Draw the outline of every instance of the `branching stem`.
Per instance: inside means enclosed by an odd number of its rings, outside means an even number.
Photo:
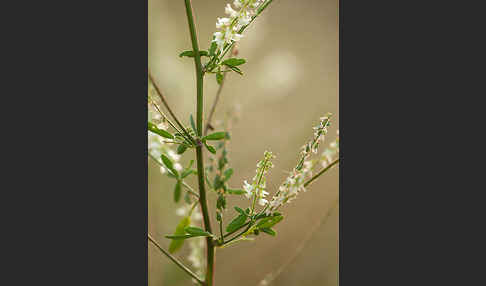
[[[198,43],[194,20],[191,3],[191,0],[185,0],[185,5],[192,46],[194,54],[194,59],[196,72],[197,88],[197,103],[196,124],[197,134],[200,138],[202,136],[203,106],[203,80],[204,74],[202,69],[201,58],[199,51]],[[204,225],[206,231],[212,233],[206,196],[205,183],[205,175],[202,144],[197,144],[196,149],[197,170],[201,210],[203,215]],[[206,240],[207,258],[205,283],[209,286],[213,286],[214,276],[214,245],[211,237],[207,237]]]

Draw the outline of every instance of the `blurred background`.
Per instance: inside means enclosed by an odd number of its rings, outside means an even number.
[[[327,111],[335,114],[324,147],[335,138],[339,126],[338,101],[338,0],[274,0],[244,33],[244,37],[238,45],[238,56],[248,61],[241,67],[245,76],[232,73],[228,75],[213,121],[224,119],[222,114],[230,110],[239,109],[239,121],[232,127],[229,145],[229,165],[236,171],[230,181],[230,187],[241,188],[244,180],[250,180],[254,175],[257,161],[261,159],[265,150],[272,151],[277,157],[273,160],[275,167],[268,173],[267,184],[271,197],[290,171],[297,163],[301,146],[312,138],[312,128]],[[338,285],[338,259],[339,207],[335,207],[338,197],[339,168],[333,168],[313,184],[295,200],[281,209],[285,219],[275,227],[278,236],[259,235],[255,242],[244,242],[216,251],[215,282],[216,286],[239,285],[256,285],[269,274],[276,271],[283,265],[288,265],[270,285],[320,285],[331,286]],[[188,125],[189,114],[195,114],[196,92],[194,63],[192,59],[177,57],[180,52],[191,49],[190,39],[183,1],[148,0],[148,65],[154,77],[178,116]],[[184,203],[182,199],[177,206],[173,201],[173,182],[159,172],[159,167],[149,159],[148,231],[166,249],[170,241],[162,236],[172,233],[181,217],[176,215],[176,209]],[[224,6],[233,1],[213,0],[192,0],[200,48],[208,49],[217,17],[224,17]],[[149,243],[149,285],[193,285],[190,278]],[[205,117],[216,94],[217,86],[214,75],[207,75],[205,79]],[[227,220],[235,214],[233,205],[247,206],[247,198],[230,196],[225,216]],[[177,255],[188,265],[187,258],[188,251],[187,243]],[[208,195],[210,208],[214,209],[216,196],[213,192]],[[181,160],[184,164],[193,158],[193,152],[186,152]],[[312,231],[312,236],[300,251],[299,247]],[[196,178],[186,181],[197,188]],[[213,226],[216,221],[212,213]]]

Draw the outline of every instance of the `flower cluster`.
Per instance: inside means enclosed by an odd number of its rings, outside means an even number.
[[[305,185],[306,181],[312,177],[313,170],[320,165],[325,168],[335,160],[336,155],[339,151],[339,137],[331,143],[329,148],[324,151],[321,156],[313,160],[305,160],[310,156],[310,152],[317,153],[318,145],[320,141],[324,140],[324,137],[327,133],[327,126],[329,126],[329,115],[321,118],[318,126],[314,127],[314,139],[308,143],[303,147],[302,158],[298,166],[292,170],[290,174],[281,185],[276,193],[268,204],[265,212],[268,216],[274,211],[284,204],[290,202],[302,191],[306,191]]]
[[[265,151],[264,155],[264,159],[257,163],[256,175],[252,178],[252,182],[250,185],[245,179],[243,188],[245,192],[245,196],[249,199],[258,199],[258,203],[262,206],[266,205],[269,202],[264,198],[269,194],[266,190],[266,182],[265,175],[271,167],[273,169],[273,164],[270,160],[276,157],[270,152]]]
[[[264,1],[260,0],[234,0],[233,5],[238,10],[234,10],[230,4],[227,4],[225,8],[225,12],[229,17],[218,18],[216,24],[216,28],[220,30],[214,33],[214,38],[213,42],[216,42],[218,49],[222,52],[226,44],[230,44],[239,41],[243,36],[238,32],[241,28],[249,24],[252,18],[252,16],[256,14],[256,8]]]

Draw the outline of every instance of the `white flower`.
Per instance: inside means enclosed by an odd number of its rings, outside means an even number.
[[[176,164],[175,162],[174,167],[177,171],[181,171],[183,168],[181,164],[177,163]]]
[[[258,203],[262,206],[264,206],[269,202],[265,199],[261,198],[262,199],[259,199]]]
[[[218,18],[218,20],[216,24],[216,28],[220,29],[221,28],[224,26],[226,26],[230,24],[231,20],[228,18]],[[220,32],[217,32],[214,34],[218,33]]]
[[[241,0],[234,0],[233,4],[236,8],[240,8],[242,5]]]
[[[160,172],[163,174],[165,174],[167,171],[165,167],[161,166],[160,168]]]
[[[253,194],[253,185],[248,184],[248,183],[245,179],[243,188],[246,192],[245,195],[249,200]]]
[[[238,16],[238,12],[232,9],[231,5],[229,4],[227,4],[225,8],[225,13],[229,15],[229,16],[233,18]]]
[[[179,155],[175,152],[172,150],[168,150],[167,155],[172,159],[175,161],[178,161],[180,159],[180,155]]]

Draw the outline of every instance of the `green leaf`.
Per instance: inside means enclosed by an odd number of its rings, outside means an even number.
[[[228,66],[230,69],[241,75],[243,75],[243,73],[238,67],[234,66]]]
[[[186,234],[184,235],[166,235],[165,237],[169,239],[178,240],[182,240],[190,238],[195,237],[194,235]]]
[[[182,144],[178,146],[177,150],[177,154],[183,154],[187,149],[187,145],[184,145]]]
[[[263,233],[264,232],[270,235],[275,236],[276,234],[277,233],[273,230],[269,228],[262,228],[260,229]]]
[[[257,225],[257,226],[259,229],[266,228],[270,228],[272,227],[283,219],[283,216],[281,215],[279,216],[273,216],[262,219]]]
[[[174,233],[174,236],[180,236],[185,235],[185,233],[184,229],[188,226],[190,225],[190,217],[184,217],[178,224]],[[181,248],[184,242],[183,238],[178,240],[174,240],[170,243],[169,247],[169,251],[170,253],[174,253],[175,252]]]
[[[234,172],[232,168],[225,170],[224,174],[224,178],[223,181],[225,181],[225,182],[229,180],[233,173]]]
[[[197,227],[187,227],[183,230],[185,230],[185,232],[193,236],[208,236],[212,237],[214,235],[202,229]]]
[[[229,194],[238,195],[246,194],[245,193],[245,191],[241,189],[229,189],[227,190]]]
[[[194,51],[190,50],[192,51],[184,51],[178,55],[180,56],[178,57],[184,57],[182,56],[190,57],[194,57]]]
[[[209,50],[209,54],[212,58],[214,56],[217,48],[217,44],[216,42],[212,42]]]
[[[204,144],[208,150],[209,151],[214,154],[216,154],[216,151],[214,147],[210,145],[207,144],[205,140],[204,141],[203,140]]]
[[[236,230],[240,227],[246,222],[247,216],[242,214],[241,214],[238,216],[230,222],[226,229],[227,232],[232,232]]]
[[[154,124],[150,122],[148,122],[148,130],[160,136],[170,139],[174,139],[174,136],[168,132],[162,129],[160,129]]]
[[[218,84],[221,85],[223,81],[224,76],[223,75],[221,72],[217,72],[219,73],[216,73],[216,79]]]
[[[241,214],[246,216],[246,214],[244,210],[236,206],[235,205],[234,209]]]
[[[223,195],[219,195],[217,201],[217,208],[221,210],[226,208],[226,200],[224,196]]]
[[[216,132],[211,134],[210,134],[202,138],[202,140],[219,140],[227,138],[227,132]]]
[[[174,200],[176,203],[180,200],[181,194],[181,182],[182,181],[178,180],[175,186],[174,191]]]
[[[197,134],[195,123],[193,117],[191,113],[190,118],[190,123],[193,130],[193,131]]]
[[[235,58],[231,58],[222,62],[222,64],[231,67],[233,67],[246,63],[246,60],[244,59]]]
[[[166,156],[163,154],[162,153],[161,158],[164,164],[167,168],[168,169],[177,177],[179,177],[178,171],[174,169],[172,161]]]
[[[180,56],[178,57],[184,57],[182,56],[190,57],[194,57],[194,51],[190,50],[192,51],[184,51],[178,55]],[[208,52],[206,51],[199,51],[200,56],[209,56]]]
[[[186,169],[181,175],[181,177],[182,179],[190,175],[191,174],[197,174],[197,171],[194,169]]]
[[[214,180],[213,188],[216,190],[220,189],[223,185],[223,182],[218,174],[216,174]]]

